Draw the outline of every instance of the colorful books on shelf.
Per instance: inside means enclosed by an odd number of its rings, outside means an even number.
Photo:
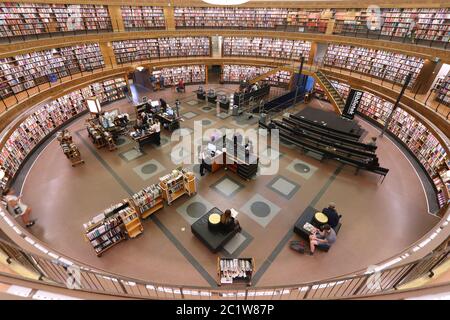
[[[191,84],[206,83],[206,65],[186,65],[184,66],[170,67],[158,69],[154,70],[152,73],[159,82],[161,74],[164,77],[164,86],[172,86],[178,84],[179,80],[182,78],[185,84]]]
[[[122,17],[125,29],[129,30],[136,29],[160,29],[165,28],[165,22],[164,11],[162,7],[140,6],[121,6]]]
[[[251,258],[222,258],[218,257],[217,267],[218,271],[218,280],[219,285],[223,284],[244,283],[250,286],[251,282],[253,273],[255,269],[254,260]]]
[[[210,45],[210,37],[167,37],[165,38],[155,38],[119,41],[113,41],[113,48],[117,62],[121,64],[135,61],[150,60],[160,58],[180,57],[199,56],[210,56],[211,52]]]
[[[228,83],[238,83],[242,81],[249,81],[274,69],[272,67],[262,66],[240,65],[230,65],[226,64],[222,66],[221,81]]]
[[[134,205],[136,209],[140,214],[141,218],[145,219],[150,215],[163,207],[163,203],[162,192],[161,187],[157,184],[153,184],[139,191],[133,195],[130,200]]]
[[[308,59],[311,47],[311,42],[307,41],[297,40],[279,39],[255,37],[252,38],[248,37],[223,37],[223,56],[240,56],[263,57],[267,57],[277,59],[298,60],[303,56],[306,60]]]
[[[437,92],[436,95],[436,100],[448,106],[450,106],[450,73],[449,73],[440,85],[440,87]]]
[[[37,35],[45,33],[66,32],[89,30],[111,30],[112,26],[107,6],[86,4],[81,5],[69,4],[20,3],[10,2],[4,2],[0,4],[0,37],[23,37],[31,35]]]

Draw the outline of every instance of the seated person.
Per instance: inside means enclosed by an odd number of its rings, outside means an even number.
[[[327,224],[326,224],[322,226],[320,230],[317,229],[313,230],[313,231],[309,238],[310,238],[310,255],[313,255],[316,247],[320,249],[327,250],[333,245],[336,240],[336,234],[334,230]]]
[[[334,230],[338,224],[340,219],[342,216],[338,214],[336,210],[336,206],[334,202],[330,202],[328,207],[323,209],[322,212],[322,213],[326,215],[328,219],[328,223]]]
[[[202,94],[206,93],[205,92],[204,88],[202,87],[204,86],[199,86],[198,90],[197,88],[197,93]]]
[[[235,230],[237,230],[239,233],[241,230],[241,228],[239,223],[236,219],[232,217],[230,208],[229,210],[228,208],[221,216],[221,221],[220,221],[223,228],[225,230],[228,232]]]

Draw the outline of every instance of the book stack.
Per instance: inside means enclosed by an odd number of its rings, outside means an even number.
[[[92,44],[87,44],[70,47],[57,48],[49,50],[39,51],[0,59],[0,94],[3,99],[14,94],[39,85],[46,82],[55,81],[59,78],[66,77],[79,72],[102,68],[104,65],[103,57],[97,43]]]
[[[184,79],[183,80],[185,84],[191,84],[206,83],[206,65],[187,65],[186,66],[182,66],[163,68],[152,72],[158,82],[161,75],[164,77],[164,86],[172,86],[177,84],[180,79]]]
[[[263,57],[267,57],[277,59],[293,59],[298,60],[302,56],[308,59],[311,46],[311,42],[298,40],[278,39],[254,37],[253,38],[243,37],[223,37],[223,56],[242,56]]]
[[[161,29],[165,28],[165,22],[164,11],[162,7],[140,6],[121,6],[122,17],[124,24],[126,30],[141,29]]]

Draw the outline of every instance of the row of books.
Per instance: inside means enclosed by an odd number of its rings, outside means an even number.
[[[297,26],[308,27],[319,26],[322,28],[321,32],[325,32],[327,21],[325,20],[333,14],[330,10],[311,9],[313,10],[289,8],[255,8],[223,7],[176,7],[174,10],[175,23],[177,27],[188,27],[192,28],[199,27],[206,27],[210,28],[227,27],[234,28],[238,27],[243,28],[266,28],[271,29],[280,26]]]
[[[42,139],[67,121],[81,112],[87,109],[85,99],[96,96],[99,97],[102,103],[110,102],[124,97],[121,88],[126,83],[122,77],[95,83],[81,89],[72,92],[37,108],[15,129],[7,140],[4,147],[0,150],[0,166],[4,167],[10,177],[14,176],[21,164],[29,153],[33,150]],[[111,92],[116,90],[116,94],[109,94],[108,90]],[[110,88],[114,86],[114,90]]]
[[[223,56],[241,56],[262,57],[266,57],[278,59],[293,59],[298,60],[302,56],[308,59],[311,46],[311,42],[307,41],[269,38],[255,37],[223,37]]]
[[[436,99],[440,102],[448,106],[450,106],[450,73],[449,73],[442,82],[438,91],[437,92]]]
[[[0,59],[0,96],[4,98],[41,84],[47,82],[54,82],[61,78],[84,71],[88,71],[104,67],[104,61],[98,43],[86,44],[69,47],[55,48],[50,50],[38,51],[6,58]]]
[[[153,59],[173,57],[204,56],[210,56],[211,52],[210,39],[209,37],[173,37],[171,38],[156,38],[132,40],[120,41],[113,42],[113,48],[118,63],[125,63],[135,61],[149,60]]]
[[[249,81],[274,69],[272,67],[262,66],[240,65],[229,65],[227,64],[222,67],[221,81],[229,83],[239,83],[242,81]]]
[[[424,60],[420,58],[382,50],[365,48],[346,45],[329,44],[324,59],[324,64],[333,67],[341,68],[381,78],[391,82],[403,84],[405,78],[408,73],[412,73],[412,78],[409,86],[413,85],[424,64]]]
[[[161,74],[164,77],[164,86],[172,86],[177,84],[181,78],[184,82],[186,84],[206,83],[206,65],[186,65],[182,66],[162,68],[158,70],[154,70],[152,73],[159,82]]]
[[[450,8],[410,8],[406,9],[392,8],[384,8],[377,12],[372,12],[363,10],[358,12],[346,11],[339,11],[335,13],[336,24],[334,29],[334,33],[348,33],[363,34],[369,31],[379,31],[383,36],[400,37],[413,37],[420,40],[429,40],[447,42],[450,40]]]
[[[143,189],[132,195],[131,199],[135,205],[139,210],[141,214],[153,207],[157,204],[158,200],[162,200],[162,190],[158,184],[153,184]]]
[[[376,121],[381,125],[384,126],[390,114],[394,111],[392,119],[387,129],[403,142],[413,153],[426,170],[431,178],[439,177],[439,173],[446,164],[448,157],[444,148],[439,141],[427,128],[423,123],[402,108],[398,108],[393,111],[394,104],[368,92],[364,92],[358,110],[362,114]],[[344,96],[350,89],[348,85],[334,81],[332,81],[333,86]],[[437,183],[435,188],[439,189]]]
[[[109,15],[107,6],[97,5],[45,4],[23,3],[15,3],[8,2],[0,4],[0,37],[8,37],[32,35],[45,33],[58,32],[64,32],[82,30],[111,30],[111,20]]]
[[[125,29],[129,30],[132,29],[154,29],[165,28],[165,22],[164,11],[162,7],[136,6],[121,6],[121,11]]]

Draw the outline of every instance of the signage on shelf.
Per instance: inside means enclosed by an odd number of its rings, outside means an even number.
[[[342,116],[346,117],[350,119],[353,119],[355,115],[361,101],[364,92],[359,90],[351,89],[346,102],[343,112]]]

